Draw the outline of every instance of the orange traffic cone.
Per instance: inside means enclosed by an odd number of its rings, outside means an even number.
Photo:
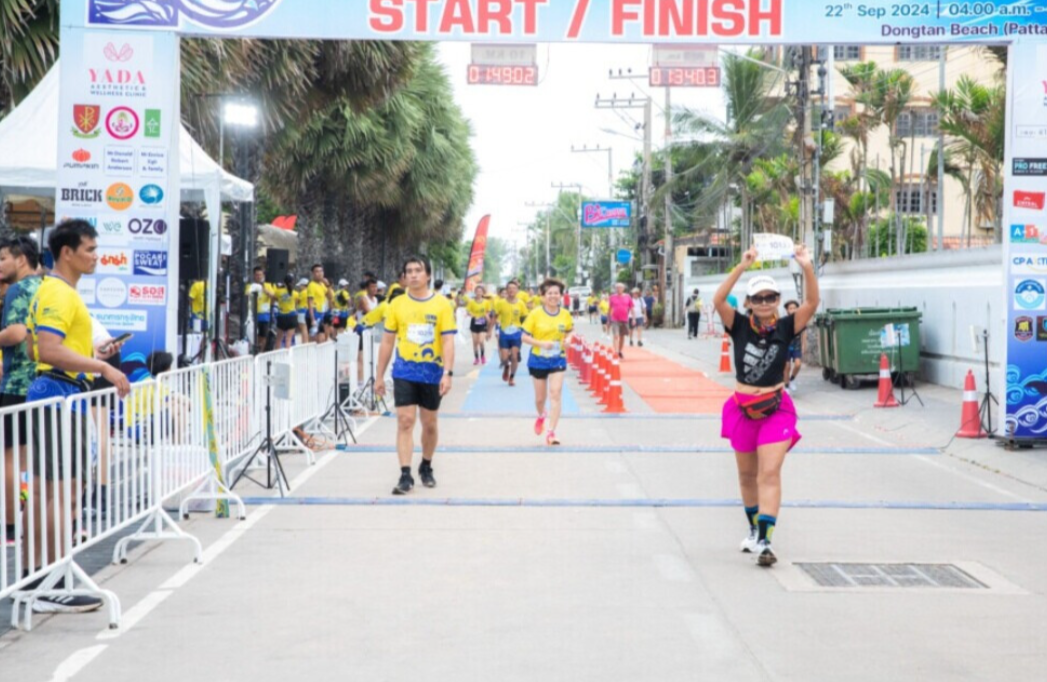
[[[730,346],[730,336],[725,333],[723,338],[721,356],[720,367],[719,371],[722,373],[731,373],[732,371],[731,367]]]
[[[594,360],[592,370],[592,380],[590,386],[590,391],[594,396],[598,398],[602,396],[603,382],[603,365],[604,355],[602,346],[597,344],[594,349]]]
[[[588,385],[590,381],[592,358],[591,350],[589,346],[583,342],[581,350],[580,373],[580,380],[583,385]]]
[[[889,363],[886,354],[882,354],[881,357],[879,375],[879,390],[878,399],[874,406],[877,408],[893,408],[899,406],[894,396]]]
[[[987,433],[982,429],[975,379],[973,373],[970,369],[965,380],[960,430],[956,433],[956,437],[963,438],[978,439],[987,437]]]
[[[618,358],[613,358],[611,364],[611,375],[609,385],[608,399],[606,405],[605,413],[619,414],[626,413],[622,393],[622,388],[620,364]]]

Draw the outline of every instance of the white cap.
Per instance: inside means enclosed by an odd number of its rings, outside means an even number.
[[[298,282],[296,286],[300,287],[302,286],[306,286],[309,284],[309,280],[305,278],[301,278]]]
[[[387,288],[387,285],[382,281],[378,281],[377,284],[377,289],[379,290],[383,290]]]
[[[748,282],[747,295],[751,297],[763,291],[771,291],[780,295],[781,291],[775,280],[771,277],[767,275],[756,275]]]
[[[344,279],[340,279],[337,284],[338,287],[344,287],[349,285],[348,281]]]

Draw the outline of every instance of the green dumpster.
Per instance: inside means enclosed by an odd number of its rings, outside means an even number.
[[[915,308],[863,308],[865,309],[830,310],[825,313],[826,342],[831,360],[828,364],[830,377],[845,387],[858,385],[860,375],[878,375],[881,355],[886,354],[893,374],[900,375],[903,381],[911,384],[919,370],[920,356],[920,329],[921,313]],[[893,325],[893,340],[888,336],[887,325]]]
[[[827,380],[831,380],[835,378],[835,374],[832,368],[833,364],[829,318],[828,313],[818,313],[815,318],[814,326],[817,332],[817,336],[819,356],[819,360],[822,367],[823,379]]]

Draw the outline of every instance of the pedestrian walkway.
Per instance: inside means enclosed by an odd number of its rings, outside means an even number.
[[[0,666],[6,679],[84,682],[137,682],[145,671],[157,682],[200,678],[273,682],[288,680],[584,681],[912,680],[914,670],[934,681],[1039,679],[1047,638],[1041,624],[1047,601],[1042,576],[1047,547],[1032,540],[1047,533],[1047,490],[1019,476],[1003,476],[931,445],[953,419],[942,406],[919,413],[895,409],[896,431],[861,405],[864,395],[823,386],[812,371],[804,375],[795,397],[800,411],[804,442],[784,467],[785,503],[774,542],[781,561],[773,570],[760,569],[737,548],[745,530],[733,462],[710,415],[660,414],[605,418],[569,377],[577,409],[560,424],[563,448],[545,448],[532,435],[527,382],[509,390],[491,365],[474,374],[463,360],[442,421],[435,489],[417,488],[402,499],[388,494],[398,475],[394,452],[395,418],[374,418],[358,436],[363,446],[326,454],[311,468],[299,457],[287,457],[292,496],[282,501],[247,483],[241,491],[252,506],[244,523],[197,514],[186,525],[206,546],[203,565],[191,566],[184,547],[146,543],[133,551],[128,565],[104,568],[98,580],[121,596],[126,614],[120,630],[108,631],[102,615],[39,617],[34,632],[0,636]],[[654,332],[644,351],[691,372],[708,372],[720,349],[678,343],[671,333]],[[937,564],[954,566],[977,581],[976,587],[934,587],[913,572]],[[802,564],[828,564],[853,577],[843,589],[819,586]],[[922,419],[922,437],[907,424]],[[948,401],[930,389],[924,399]]]

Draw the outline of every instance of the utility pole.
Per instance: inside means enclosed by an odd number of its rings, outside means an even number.
[[[545,278],[548,279],[552,275],[551,256],[551,213],[553,205],[549,203],[533,202],[527,202],[526,206],[533,208],[544,208],[546,212],[545,248],[546,258],[546,263]]]
[[[936,192],[937,199],[936,203],[937,219],[937,250],[944,250],[944,203],[943,199],[944,185],[944,134],[939,124],[939,129],[937,147],[938,151],[937,162],[937,183]],[[946,63],[947,47],[943,45],[940,49],[939,64],[939,92],[944,92],[946,88]],[[930,224],[928,224],[928,233],[930,233]]]
[[[599,144],[594,148],[589,148],[586,144],[579,148],[572,145],[571,149],[572,153],[601,153],[606,152],[608,157],[608,192],[606,196],[609,200],[614,198],[614,184],[613,151],[611,147],[603,148]],[[597,237],[595,231],[591,231],[589,243],[590,247],[590,256],[588,263],[590,270],[590,280],[594,279],[594,272],[596,263]],[[612,276],[614,272],[616,233],[612,227],[606,230],[607,236],[607,244],[610,255],[611,268],[610,272]]]
[[[674,178],[672,156],[671,88],[666,86],[665,91],[665,226],[665,246],[664,269],[662,273],[660,290],[663,296],[663,305],[669,309],[669,319],[671,328],[677,325],[676,286],[677,274],[674,267],[675,261],[672,212],[673,208],[672,187]]]
[[[576,261],[575,286],[580,286],[583,280],[582,257],[581,209],[583,187],[579,184],[573,183],[551,183],[551,187],[558,190],[561,194],[565,189],[576,189],[578,193],[578,205],[576,215]]]
[[[812,155],[809,146],[813,133],[812,117],[809,110],[811,101],[810,68],[812,63],[811,50],[818,48],[800,47],[799,72],[796,83],[797,115],[801,133],[799,142],[802,182],[800,189],[801,195],[801,206],[802,242],[809,245],[813,254],[814,220],[813,200],[814,196],[814,170]]]
[[[650,200],[653,193],[652,180],[652,135],[653,103],[651,98],[631,95],[626,99],[619,99],[616,94],[609,99],[596,97],[595,108],[620,110],[635,109],[644,109],[643,140],[644,145],[642,183],[639,195],[639,209],[640,215],[637,222],[637,249],[639,253],[642,273],[650,264],[650,219],[651,211]],[[618,74],[611,72],[608,76],[613,80],[639,78],[630,72],[625,74],[619,70]],[[614,281],[614,267],[612,262],[611,276]]]

